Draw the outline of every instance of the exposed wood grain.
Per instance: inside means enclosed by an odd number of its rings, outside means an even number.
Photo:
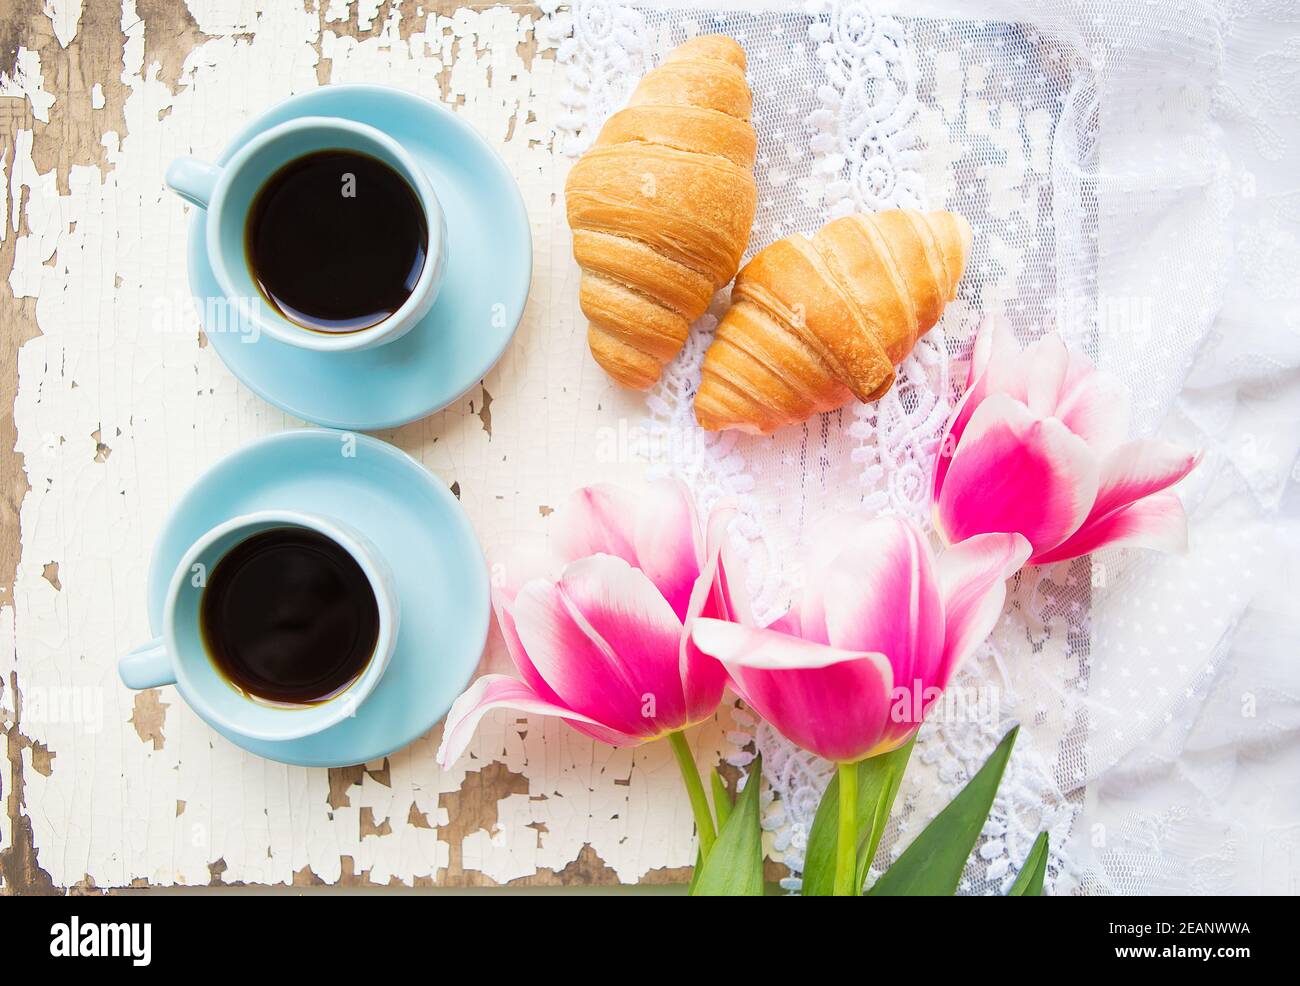
[[[26,234],[24,209],[19,201],[20,224],[0,241],[0,548],[0,607],[10,606],[21,551],[19,519],[20,506],[29,489],[22,454],[16,450],[17,432],[14,415],[18,381],[17,358],[19,347],[38,336],[34,298],[16,299],[8,281],[19,237]],[[0,685],[0,699],[7,687],[12,715],[0,720],[0,732],[7,740],[8,775],[0,785],[6,789],[6,808],[10,829],[9,845],[0,851],[0,892],[53,893],[54,885],[37,861],[30,820],[26,813],[23,751],[33,744],[22,732],[20,686],[16,672]],[[63,109],[72,102],[62,100],[48,122],[36,121],[26,100],[0,97],[0,144],[7,176],[13,174],[18,131],[31,130],[36,137],[32,152],[57,170],[65,186],[67,169],[74,160],[99,159],[84,117]],[[19,47],[37,51],[51,63],[52,88],[62,82],[68,91],[80,84],[81,46],[76,42],[63,51],[38,0],[20,0],[0,16],[0,74],[13,75]],[[88,59],[112,60],[114,38],[111,32],[101,37]],[[13,211],[11,183],[6,181],[2,220],[8,223]],[[12,624],[4,632],[16,635]],[[13,635],[7,645],[17,646]]]

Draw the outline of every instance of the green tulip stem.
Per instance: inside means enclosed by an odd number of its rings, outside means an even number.
[[[833,896],[857,896],[859,891],[853,888],[857,867],[856,852],[857,847],[856,810],[858,798],[858,764],[841,762],[838,766],[839,798],[838,827],[835,871],[833,885]]]
[[[706,859],[714,844],[716,837],[713,820],[700,774],[692,753],[683,732],[676,731],[669,733],[668,738],[675,754],[689,798],[694,816],[699,839],[701,860]]]

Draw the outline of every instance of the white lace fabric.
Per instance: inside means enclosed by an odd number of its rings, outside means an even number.
[[[1019,574],[998,628],[955,685],[998,698],[982,715],[934,716],[923,729],[877,864],[888,863],[971,775],[1012,722],[1023,725],[1017,749],[962,888],[969,893],[1004,893],[1039,830],[1052,833],[1048,888],[1056,892],[1211,891],[1246,880],[1234,863],[1243,823],[1212,809],[1214,783],[1188,776],[1187,744],[1205,725],[1206,702],[1234,671],[1234,633],[1244,619],[1267,620],[1260,602],[1279,542],[1266,531],[1292,532],[1282,515],[1296,455],[1294,371],[1300,360],[1294,305],[1285,341],[1241,323],[1225,302],[1249,292],[1247,307],[1267,291],[1296,301],[1300,191],[1282,188],[1277,209],[1256,201],[1283,183],[1277,117],[1297,127],[1300,39],[1278,34],[1246,69],[1233,43],[1288,15],[1265,4],[1192,3],[1177,17],[1138,0],[1039,3],[833,3],[705,10],[674,4],[584,0],[547,13],[571,84],[557,146],[578,155],[657,58],[689,35],[726,32],[746,46],[758,141],[759,208],[748,252],[848,212],[904,206],[958,210],[976,235],[958,298],[900,369],[895,387],[878,403],[852,405],[766,438],[701,432],[691,410],[702,358],[726,299],[723,291],[647,401],[656,467],[684,474],[705,509],[724,496],[739,503],[738,537],[759,618],[777,616],[802,575],[789,563],[809,527],[830,512],[860,506],[929,524],[929,475],[937,441],[961,382],[975,324],[985,312],[1003,316],[1023,343],[1053,330],[1127,383],[1134,394],[1134,434],[1161,433],[1210,453],[1182,490],[1192,520],[1192,551],[1185,559],[1112,551]],[[736,763],[763,752],[773,853],[790,867],[796,889],[808,830],[830,769],[742,709],[735,720]],[[1277,648],[1266,639],[1252,670],[1268,682],[1266,714],[1294,729],[1297,679],[1275,668]],[[1250,837],[1294,848],[1298,812],[1280,798]],[[1236,225],[1247,173],[1256,219],[1245,231]],[[1225,128],[1248,133],[1252,146],[1237,157]],[[1242,163],[1251,154],[1271,165],[1266,176]],[[1153,770],[1163,797],[1146,797]]]

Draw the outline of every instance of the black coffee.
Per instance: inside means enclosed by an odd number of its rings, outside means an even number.
[[[200,626],[207,649],[218,670],[236,687],[252,697],[276,703],[314,704],[335,696],[362,674],[374,653],[379,627],[379,612],[373,590],[361,567],[347,551],[321,533],[287,526],[261,532],[234,546],[211,571],[201,600]]]
[[[389,165],[371,156],[347,150],[328,150],[305,155],[279,168],[256,195],[245,226],[246,252],[250,270],[266,299],[287,318],[311,330],[338,333],[358,331],[384,321],[408,299],[423,269],[428,249],[428,230],[423,208],[411,185]]]

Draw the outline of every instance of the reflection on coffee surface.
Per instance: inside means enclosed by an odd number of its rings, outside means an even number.
[[[371,584],[353,556],[327,536],[304,528],[284,527],[261,532],[237,544],[213,567],[201,600],[200,622],[205,645],[217,669],[238,689],[253,698],[276,704],[315,704],[340,694],[362,674],[374,653],[379,631],[379,610]]]
[[[260,189],[252,205],[245,228],[246,255],[252,276],[271,305],[287,318],[307,329],[335,333],[355,332],[380,323],[398,309],[411,294],[425,265],[429,243],[427,223],[418,195],[402,175],[380,159],[350,150],[328,150],[305,155],[281,167]]]

